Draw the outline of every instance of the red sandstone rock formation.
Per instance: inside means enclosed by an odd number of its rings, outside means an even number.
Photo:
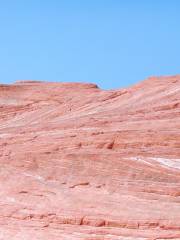
[[[131,240],[180,239],[180,75],[171,77],[150,78],[132,87],[125,89],[106,91],[99,89],[95,84],[69,83],[51,83],[27,81],[23,82],[18,82],[12,85],[0,85],[0,240],[8,240],[118,240]]]

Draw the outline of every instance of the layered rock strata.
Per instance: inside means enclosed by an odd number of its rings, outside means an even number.
[[[10,85],[0,84],[0,239],[23,240],[59,239],[68,240],[131,240],[180,239],[180,76],[150,78],[126,89],[108,90],[101,90],[95,84],[77,83],[51,83],[31,81],[23,81]]]

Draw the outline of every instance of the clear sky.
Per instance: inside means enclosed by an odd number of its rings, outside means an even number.
[[[5,0],[0,2],[0,83],[10,83],[16,80],[36,80],[59,81],[93,82],[105,89],[118,88],[132,84],[149,76],[160,75],[174,75],[180,73],[180,0]]]

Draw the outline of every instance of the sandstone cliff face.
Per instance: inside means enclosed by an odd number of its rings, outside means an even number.
[[[21,240],[48,240],[52,239],[75,240],[107,240],[180,239],[180,75],[171,77],[150,78],[130,88],[108,91],[101,90],[95,84],[67,83],[50,83],[29,81],[16,83],[11,85],[0,85],[0,239]]]

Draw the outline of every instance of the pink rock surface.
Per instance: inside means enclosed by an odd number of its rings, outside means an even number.
[[[129,88],[105,91],[100,89],[95,84],[69,83],[51,83],[28,81],[23,81],[10,85],[0,85],[0,240],[42,240],[60,240],[131,240],[180,239],[180,76],[150,78]]]

